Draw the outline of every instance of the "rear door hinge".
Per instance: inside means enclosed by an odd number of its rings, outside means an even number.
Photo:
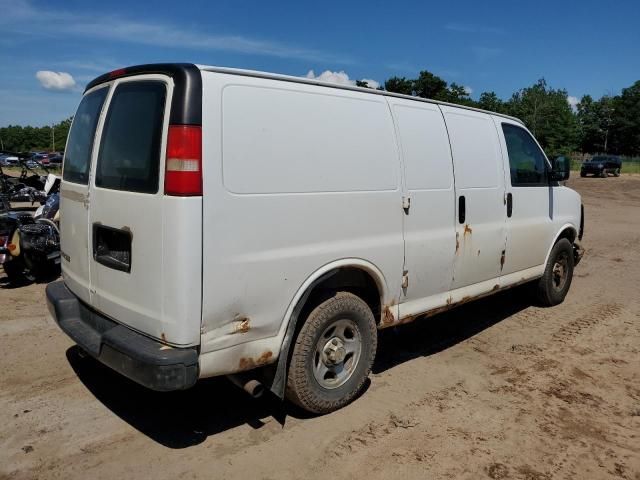
[[[407,196],[403,196],[402,199],[402,207],[404,210],[407,215],[409,212],[411,202],[411,198]]]

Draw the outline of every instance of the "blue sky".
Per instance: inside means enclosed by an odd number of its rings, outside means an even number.
[[[424,2],[408,0],[403,2],[287,1],[277,2],[234,0],[137,2],[114,0],[109,2],[20,0],[0,0],[0,125],[17,124],[40,126],[72,116],[85,84],[94,77],[118,67],[142,63],[177,61],[254,69],[303,76],[312,70],[318,75],[327,70],[346,73],[332,78],[339,80],[366,78],[381,82],[393,75],[412,77],[424,68],[448,80],[469,87],[474,99],[483,91],[492,90],[504,98],[544,76],[552,87],[565,88],[571,96],[614,94],[640,78],[640,1],[488,1]]]

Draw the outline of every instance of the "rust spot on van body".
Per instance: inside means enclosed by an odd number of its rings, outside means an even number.
[[[392,325],[395,321],[395,317],[392,311],[392,307],[394,307],[396,303],[392,301],[392,303],[384,307],[383,312],[382,325],[387,326]]]
[[[501,254],[500,263],[501,272],[504,266],[505,260],[505,255],[506,253],[504,249]]]
[[[466,236],[467,234],[471,235],[472,233],[472,228],[467,224],[465,224],[464,231],[464,235]]]
[[[234,328],[233,333],[247,333],[250,329],[250,321],[248,317],[243,317],[239,316],[234,319]]]
[[[492,289],[492,291],[496,291],[500,288],[499,284],[495,284]]]
[[[166,335],[163,331],[160,336],[162,341],[165,342],[167,342]]]
[[[267,364],[273,356],[273,353],[268,350],[264,352],[256,359],[249,357],[242,357],[239,362],[239,370],[243,371],[248,370],[262,366]]]
[[[457,254],[459,250],[460,245],[459,240],[459,232],[456,232],[456,242],[455,253]]]

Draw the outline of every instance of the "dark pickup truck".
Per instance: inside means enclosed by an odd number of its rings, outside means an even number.
[[[617,177],[620,175],[622,163],[620,157],[601,155],[599,156],[595,156],[582,164],[580,173],[581,177],[585,177],[589,174],[597,175],[604,178],[608,176],[608,174],[612,174]]]

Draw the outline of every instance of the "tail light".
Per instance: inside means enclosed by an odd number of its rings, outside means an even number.
[[[175,196],[202,196],[202,135],[200,126],[186,125],[170,125],[168,133],[165,174],[165,194]]]

